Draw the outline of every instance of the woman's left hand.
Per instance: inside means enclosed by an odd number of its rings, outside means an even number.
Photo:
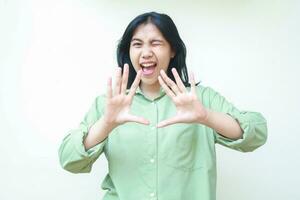
[[[194,76],[191,72],[189,80],[191,84],[191,89],[192,90],[188,91],[181,80],[175,68],[172,69],[172,70],[176,83],[169,78],[166,73],[162,70],[160,71],[160,75],[158,78],[160,84],[166,93],[173,101],[176,107],[176,115],[168,119],[162,121],[157,124],[158,128],[177,123],[201,123],[205,121],[207,117],[208,112],[201,102],[198,99],[196,93]]]

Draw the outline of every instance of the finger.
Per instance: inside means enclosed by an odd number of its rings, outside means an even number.
[[[191,85],[191,92],[194,94],[196,94],[196,89],[195,82],[194,73],[192,72],[190,72],[189,80],[190,79],[189,81]]]
[[[133,98],[133,97],[135,93],[137,88],[138,88],[141,77],[142,72],[141,68],[137,73],[137,74],[134,81],[131,86],[129,93],[129,97],[132,98]]]
[[[174,68],[172,68],[172,72],[174,76],[176,83],[179,88],[181,92],[187,92],[187,91],[178,73],[176,69]]]
[[[175,82],[170,79],[164,71],[165,70],[161,70],[160,73],[162,78],[168,86],[170,86],[173,92],[177,95],[182,92],[179,91],[179,89]]]
[[[126,121],[131,122],[135,122],[147,125],[151,123],[146,119],[145,118],[132,115],[129,115],[128,118],[128,120]]]
[[[126,94],[126,92],[128,80],[129,67],[127,63],[126,63],[123,68],[122,81],[121,92],[122,94]]]
[[[114,95],[116,95],[120,94],[120,90],[121,78],[121,68],[119,67],[117,68],[116,77],[116,81],[114,87]]]
[[[168,96],[171,97],[171,98],[173,101],[176,96],[172,90],[168,87],[161,77],[162,76],[158,76],[158,80],[160,84]]]
[[[107,98],[110,99],[112,98],[112,79],[110,76],[107,82]]]
[[[155,126],[158,128],[160,128],[170,125],[177,123],[179,123],[180,122],[178,118],[177,117],[174,117],[167,119],[160,122]]]

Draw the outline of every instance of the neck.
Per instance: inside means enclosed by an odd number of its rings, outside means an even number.
[[[148,97],[152,99],[156,98],[159,95],[160,85],[158,82],[156,84],[150,85],[146,85],[141,83],[140,87],[141,87],[142,92]]]

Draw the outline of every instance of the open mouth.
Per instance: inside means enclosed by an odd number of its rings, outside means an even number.
[[[154,73],[155,69],[155,67],[158,65],[155,63],[141,63],[140,65],[142,68],[142,74],[145,75],[152,75]]]

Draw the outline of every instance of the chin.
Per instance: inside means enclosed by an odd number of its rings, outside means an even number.
[[[153,85],[157,83],[158,82],[158,78],[154,79],[150,79],[152,80],[146,79],[142,79],[142,83],[146,84],[147,85]]]

